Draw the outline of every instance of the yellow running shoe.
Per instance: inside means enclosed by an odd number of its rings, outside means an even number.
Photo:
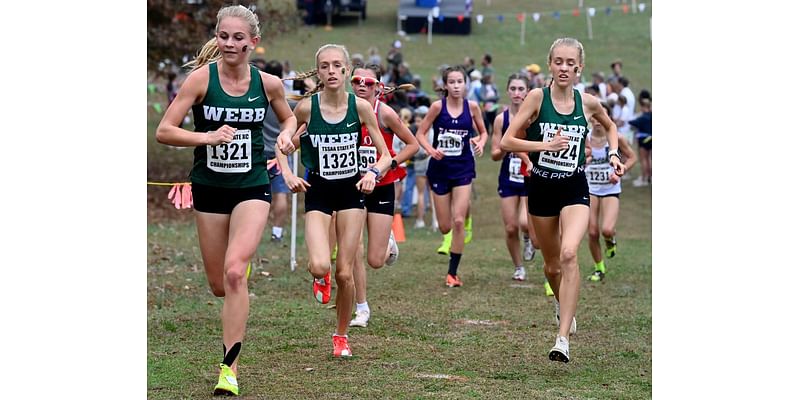
[[[604,272],[599,270],[595,270],[592,275],[590,275],[587,279],[592,282],[598,282],[602,280],[603,280],[605,274]]]
[[[214,390],[214,395],[232,395],[239,396],[239,389],[237,380],[235,375],[231,368],[223,363],[220,363],[220,371],[218,383]]]
[[[251,274],[251,262],[249,262],[247,266],[246,275],[246,280],[249,280],[249,278]]]
[[[452,239],[452,229],[451,231],[444,235],[443,237],[443,241],[441,245],[437,250],[437,253],[440,254],[445,255],[449,255]]]
[[[466,218],[465,225],[465,238],[464,243],[467,244],[471,242],[473,234],[472,229],[472,219],[471,215]]]
[[[617,250],[616,241],[615,237],[610,240],[606,239],[605,241],[606,249],[605,254],[606,258],[613,258],[616,254]]]
[[[545,280],[544,285],[546,296],[554,296],[554,292],[553,292],[548,280]]]
[[[338,249],[338,245],[337,243],[334,247],[333,251],[331,255],[331,260],[333,263],[337,259]]]

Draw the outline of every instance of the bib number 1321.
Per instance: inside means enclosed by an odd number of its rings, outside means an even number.
[[[207,167],[212,171],[224,173],[237,173],[246,172],[251,169],[252,153],[251,130],[241,129],[235,132],[233,140],[229,143],[225,143],[214,146],[207,146]]]

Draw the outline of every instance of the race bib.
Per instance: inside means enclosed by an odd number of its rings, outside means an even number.
[[[509,181],[519,183],[524,183],[524,176],[520,173],[522,165],[522,159],[512,154],[509,160]]]
[[[610,183],[610,177],[613,172],[613,168],[610,164],[604,163],[602,164],[592,164],[587,166],[586,171],[586,175],[589,186],[605,185]]]
[[[579,150],[582,140],[583,135],[580,133],[561,130],[561,135],[569,138],[568,147],[564,150],[553,152],[546,151],[540,153],[538,160],[538,165],[547,168],[559,171],[568,172],[572,172],[576,170],[578,166]],[[543,142],[550,142],[555,136],[557,130],[548,130],[543,133]]]
[[[462,139],[461,135],[448,132],[442,132],[438,137],[438,150],[442,151],[445,156],[460,156],[462,152]]]
[[[324,144],[320,143],[318,148],[319,162],[319,172],[321,177],[332,180],[345,179],[353,176],[357,174],[359,169],[358,166],[357,141],[354,141],[331,144]]]
[[[238,173],[247,172],[251,169],[252,157],[251,131],[246,129],[239,129],[234,134],[233,139],[230,143],[226,143],[214,146],[207,145],[207,167],[213,171],[223,173]]]
[[[377,161],[377,151],[376,147],[370,146],[362,146],[358,148],[359,158],[359,172],[366,173],[367,169],[370,165],[374,165]]]

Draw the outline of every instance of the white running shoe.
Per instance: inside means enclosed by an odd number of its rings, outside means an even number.
[[[361,311],[356,311],[354,320],[353,318],[348,326],[352,327],[361,327],[366,328],[370,317],[370,311],[366,310]]]
[[[386,265],[389,266],[393,265],[397,261],[399,254],[399,249],[396,242],[394,237],[393,232],[390,231],[388,246],[389,246],[388,251],[389,255],[386,261]]]
[[[549,355],[549,359],[555,361],[560,361],[565,363],[569,362],[569,343],[568,338],[558,335],[554,347],[550,351]]]
[[[557,327],[560,327],[560,305],[558,301],[557,301],[554,296],[555,315],[556,319]],[[575,334],[577,329],[576,319],[577,318],[573,317],[572,322],[570,328],[569,334]]]
[[[530,261],[534,258],[535,252],[535,250],[532,244],[532,241],[528,238],[529,239],[524,239],[524,246],[523,257],[524,261]]]
[[[425,221],[422,219],[417,219],[414,226],[415,229],[425,228]]]
[[[633,186],[636,187],[641,187],[648,186],[649,184],[644,178],[640,176],[635,180],[633,182]]]
[[[513,275],[512,279],[518,281],[522,281],[526,280],[526,272],[524,267],[516,267],[515,271]]]

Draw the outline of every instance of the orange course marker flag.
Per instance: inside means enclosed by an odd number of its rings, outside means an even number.
[[[402,217],[400,213],[395,213],[392,224],[392,231],[394,235],[395,240],[397,243],[401,243],[405,242],[405,238],[404,227]]]

